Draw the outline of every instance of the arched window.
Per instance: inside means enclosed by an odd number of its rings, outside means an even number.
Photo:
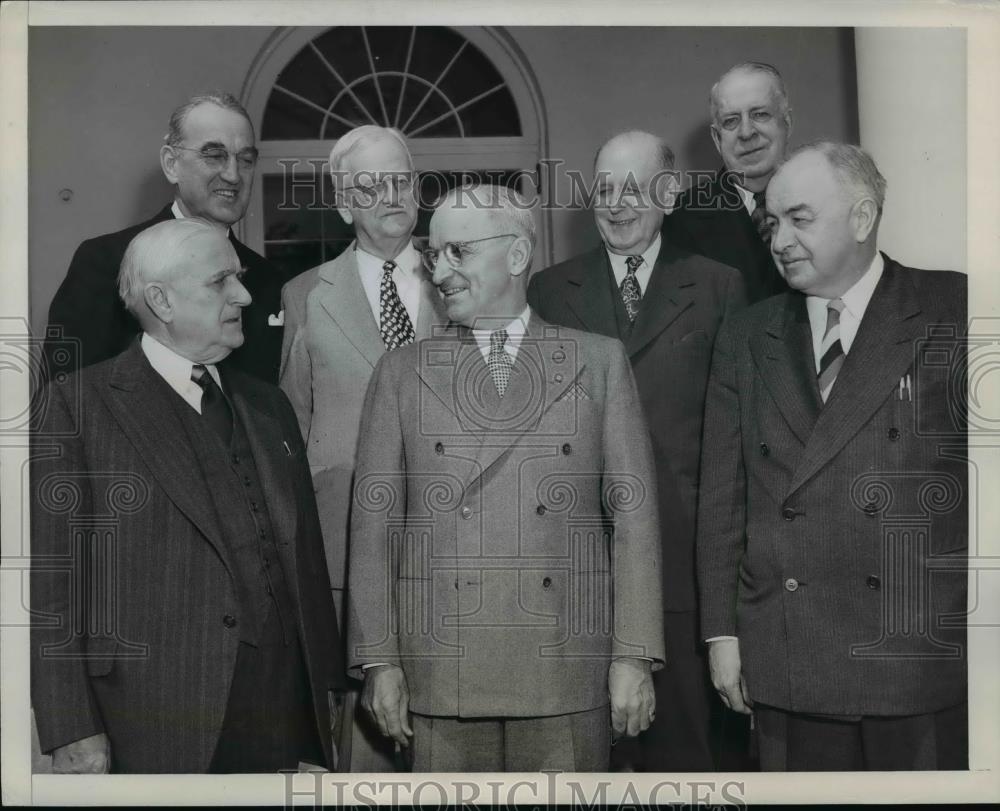
[[[326,160],[334,141],[357,124],[396,126],[406,135],[417,170],[423,174],[418,194],[423,205],[415,235],[426,236],[430,212],[426,207],[444,190],[471,177],[521,188],[535,195],[534,173],[544,145],[544,116],[537,86],[516,47],[501,30],[484,28],[338,26],[330,29],[292,28],[277,30],[259,54],[241,95],[258,131],[260,174],[241,234],[250,245],[293,272],[300,272],[339,255],[353,235],[334,208]],[[540,212],[539,267],[551,261],[548,218]]]

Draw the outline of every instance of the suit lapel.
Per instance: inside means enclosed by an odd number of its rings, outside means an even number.
[[[197,473],[201,468],[195,452],[188,441],[182,441],[187,432],[167,398],[178,396],[147,362],[137,338],[127,350],[115,359],[106,395],[107,404],[129,442],[133,445],[166,495],[211,543],[231,571],[220,529],[209,499],[205,498],[205,481]]]
[[[897,389],[899,381],[914,362],[915,341],[926,334],[927,318],[921,318],[921,306],[913,285],[898,269],[897,264],[887,259],[882,277],[867,308],[854,341],[819,418],[791,482],[791,492],[801,486],[835,456]]]
[[[347,339],[374,368],[384,351],[384,346],[369,302],[362,285],[354,254],[353,242],[338,259],[321,267],[319,274],[322,283],[316,290],[321,306],[336,323]]]
[[[628,355],[632,357],[644,348],[669,326],[680,314],[692,304],[697,283],[697,278],[683,261],[681,253],[664,239],[661,243],[661,247],[636,319],[631,332],[625,343]]]
[[[809,441],[822,404],[817,385],[812,345],[812,336],[804,296],[797,293],[788,293],[784,300],[784,306],[778,306],[764,331],[751,337],[750,348],[756,367],[776,406],[791,429],[804,446]]]
[[[610,267],[605,248],[602,245],[583,257],[576,274],[568,279],[567,304],[579,320],[583,330],[618,338],[618,329],[615,314],[615,303],[612,297],[612,286],[610,280]]]

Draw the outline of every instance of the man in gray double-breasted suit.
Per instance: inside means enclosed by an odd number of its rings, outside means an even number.
[[[329,163],[341,217],[355,228],[356,240],[338,257],[297,277],[284,288],[282,298],[285,323],[280,385],[293,404],[306,445],[323,532],[330,578],[338,612],[344,604],[348,525],[357,438],[366,387],[379,358],[389,350],[430,334],[431,325],[442,321],[441,304],[411,242],[417,215],[412,159],[399,132],[374,126],[361,126],[342,136],[332,149]],[[374,730],[351,722],[358,692],[348,692],[338,735],[339,770],[368,772],[393,770],[392,754]]]
[[[349,569],[348,657],[353,671],[365,673],[364,701],[384,733],[410,749],[414,771],[607,770],[611,732],[634,735],[648,726],[655,708],[651,672],[663,663],[660,553],[655,476],[649,437],[628,360],[620,341],[545,324],[526,304],[527,277],[535,236],[532,215],[512,191],[482,185],[451,192],[433,216],[426,262],[454,325],[424,341],[382,358],[369,387],[359,443]]]

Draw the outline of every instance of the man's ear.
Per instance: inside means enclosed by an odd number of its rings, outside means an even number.
[[[671,170],[661,175],[662,179],[658,181],[656,189],[656,198],[653,202],[656,207],[663,211],[665,215],[669,215],[673,211],[676,206],[678,196],[681,191],[680,173],[675,170]]]
[[[162,171],[170,183],[176,185],[178,181],[176,164],[177,160],[177,156],[174,150],[170,146],[165,144],[160,148],[160,162]]]
[[[171,323],[174,315],[172,303],[166,286],[159,282],[152,282],[147,284],[143,290],[143,297],[147,307],[162,323]]]
[[[338,206],[337,209],[338,212],[343,221],[348,225],[353,225],[353,215],[350,209],[343,207]]]
[[[719,154],[722,155],[721,142],[721,137],[717,124],[713,123],[710,126],[710,133],[714,144]]]
[[[519,276],[526,272],[530,266],[531,254],[532,253],[530,240],[525,237],[518,237],[509,248],[507,254],[508,269],[511,276]]]
[[[851,211],[851,223],[856,241],[861,244],[866,241],[874,228],[878,218],[878,208],[876,203],[872,198],[868,197],[856,202]]]

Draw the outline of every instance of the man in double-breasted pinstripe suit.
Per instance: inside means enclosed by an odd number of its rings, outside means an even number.
[[[886,184],[871,158],[856,146],[820,142],[800,148],[776,174],[767,189],[767,211],[773,222],[771,249],[792,291],[754,305],[723,326],[717,339],[708,393],[698,521],[698,563],[703,635],[709,641],[713,681],[727,706],[756,715],[762,769],[768,770],[964,769],[967,761],[965,640],[967,520],[967,460],[964,418],[966,286],[963,274],[909,269],[875,250]]]
[[[32,697],[42,751],[52,753],[56,772],[274,772],[308,763],[332,768],[328,694],[344,682],[336,622],[304,448],[292,408],[277,387],[217,364],[243,341],[240,313],[251,298],[238,279],[241,263],[224,233],[195,218],[160,222],[136,236],[124,255],[119,290],[144,331],[122,354],[51,385],[40,402],[46,408],[32,459]]]
[[[659,531],[652,452],[628,359],[619,341],[546,324],[526,304],[526,285],[535,234],[532,215],[514,193],[491,185],[452,191],[433,216],[426,260],[453,323],[446,331],[381,358],[368,391],[360,437],[349,563],[348,657],[350,666],[365,677],[363,700],[384,732],[410,751],[414,771],[607,770],[611,732],[634,735],[648,726],[655,706],[651,674],[663,660]]]

